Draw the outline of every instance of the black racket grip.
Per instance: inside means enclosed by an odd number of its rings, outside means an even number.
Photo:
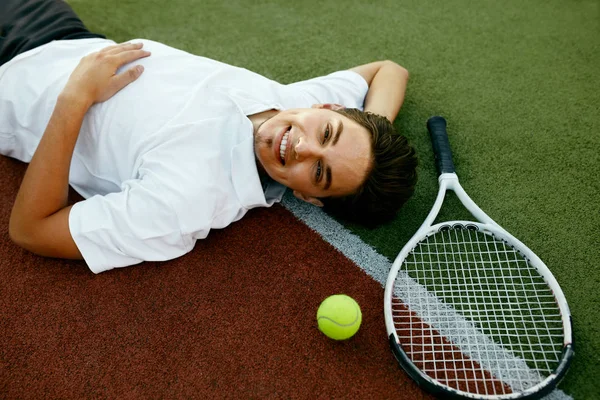
[[[455,173],[455,168],[453,162],[452,153],[446,129],[446,120],[442,117],[438,116],[434,116],[428,119],[427,124],[431,139],[437,168],[439,174],[446,173]]]

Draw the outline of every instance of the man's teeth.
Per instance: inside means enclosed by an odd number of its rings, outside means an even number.
[[[289,128],[283,136],[280,147],[280,157],[282,161],[285,161],[285,154],[288,138],[290,131],[290,129]]]

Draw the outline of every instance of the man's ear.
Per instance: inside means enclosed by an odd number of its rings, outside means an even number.
[[[323,104],[314,104],[313,103],[312,108],[325,109],[329,109],[334,111],[347,108],[339,104],[329,103],[325,103]]]
[[[295,197],[299,199],[319,207],[323,207],[323,205],[322,201],[315,197],[310,196],[306,196],[298,191],[294,190],[293,193]]]

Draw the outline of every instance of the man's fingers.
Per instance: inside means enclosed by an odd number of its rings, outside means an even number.
[[[128,42],[127,43],[123,43],[112,45],[103,48],[98,52],[101,53],[110,53],[113,51],[123,47],[124,46],[132,44]]]
[[[118,67],[142,58],[149,56],[150,52],[143,50],[142,51],[143,43],[130,43],[126,42],[117,45],[109,46],[101,50],[98,54],[100,57],[104,57],[106,61],[111,60],[110,63],[115,62]]]
[[[143,43],[131,43],[127,42],[116,45],[107,47],[101,51],[111,55],[118,54],[125,51],[142,49],[141,48],[143,47]]]
[[[143,50],[127,50],[114,55],[119,65],[120,66],[134,61],[143,58],[150,56],[151,54],[150,52]]]
[[[144,70],[143,66],[137,65],[126,70],[117,75],[112,78],[112,86],[115,93],[117,92],[140,77]]]

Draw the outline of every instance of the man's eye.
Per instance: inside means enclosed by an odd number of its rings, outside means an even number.
[[[324,139],[323,143],[324,143],[329,139],[330,135],[330,129],[328,125],[325,130],[324,137]]]
[[[317,165],[316,174],[316,181],[318,182],[320,179],[322,171],[321,164],[320,160]]]

